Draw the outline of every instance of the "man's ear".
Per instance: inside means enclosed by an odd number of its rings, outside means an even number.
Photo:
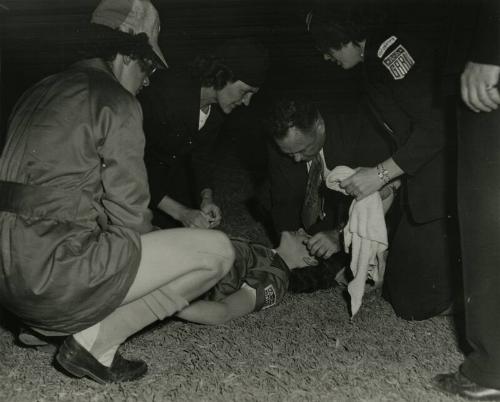
[[[318,130],[320,133],[324,133],[325,131],[325,123],[323,118],[320,114],[318,121]]]

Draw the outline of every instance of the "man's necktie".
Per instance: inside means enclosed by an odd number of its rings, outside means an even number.
[[[320,192],[320,186],[323,180],[323,163],[321,155],[319,153],[315,158],[311,160],[306,188],[304,203],[302,209],[302,222],[306,230],[318,220],[318,218],[323,218],[322,204],[323,202]]]

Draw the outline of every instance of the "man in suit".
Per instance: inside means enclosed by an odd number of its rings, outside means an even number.
[[[221,221],[222,212],[214,200],[212,177],[213,169],[213,147],[226,114],[241,105],[248,106],[253,95],[257,93],[265,78],[268,65],[268,54],[261,44],[250,38],[230,39],[209,54],[197,56],[188,69],[171,68],[160,72],[154,77],[152,85],[144,90],[139,98],[144,112],[144,129],[146,136],[145,158],[151,195],[150,207],[154,214],[153,225],[163,228],[180,226],[204,228],[216,228]]]
[[[500,256],[498,245],[500,234],[500,218],[499,214],[500,194],[500,96],[499,91],[500,69],[500,2],[496,0],[483,0],[480,5],[477,21],[477,30],[470,57],[461,78],[461,88],[462,98],[467,107],[460,111],[458,151],[458,205],[462,251],[462,261],[465,297],[466,337],[472,349],[459,370],[453,373],[438,375],[433,381],[440,390],[473,400],[500,400]]]
[[[271,197],[271,215],[275,232],[303,228],[312,235],[307,244],[311,254],[324,260],[328,260],[341,250],[340,239],[340,232],[347,220],[348,207],[352,199],[334,191],[327,191],[323,180],[331,169],[339,165],[345,165],[353,168],[365,164],[375,163],[378,158],[382,158],[390,154],[389,146],[382,135],[378,135],[370,121],[366,120],[363,113],[347,115],[332,115],[320,112],[311,101],[295,99],[283,99],[274,103],[267,117],[267,130],[272,139],[269,149],[269,157]],[[319,178],[312,178],[312,173],[317,163],[321,164]],[[387,194],[392,191],[392,187],[388,186],[383,191]],[[315,191],[319,197],[314,196]]]

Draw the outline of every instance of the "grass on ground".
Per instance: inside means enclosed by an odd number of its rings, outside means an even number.
[[[12,402],[37,401],[215,401],[443,401],[461,400],[435,392],[428,383],[435,374],[455,370],[463,358],[458,346],[455,324],[451,317],[440,317],[421,322],[408,322],[396,317],[388,303],[375,291],[366,295],[361,310],[352,323],[349,319],[346,302],[342,289],[337,288],[311,294],[287,295],[281,304],[224,325],[209,327],[171,320],[156,324],[130,339],[121,349],[125,356],[140,358],[148,362],[149,370],[147,377],[133,383],[102,385],[86,380],[72,379],[53,368],[53,356],[36,350],[21,348],[15,345],[13,333],[5,316],[0,327],[0,401]],[[248,172],[239,165],[236,157],[228,155],[217,169],[217,188],[220,203],[225,213],[223,229],[232,235],[269,243],[263,227],[250,216],[244,204],[254,192]]]

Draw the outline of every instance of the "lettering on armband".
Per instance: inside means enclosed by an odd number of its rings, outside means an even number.
[[[270,284],[264,288],[264,306],[261,308],[264,309],[274,306],[276,304],[277,300],[276,292],[273,286],[273,285]]]

